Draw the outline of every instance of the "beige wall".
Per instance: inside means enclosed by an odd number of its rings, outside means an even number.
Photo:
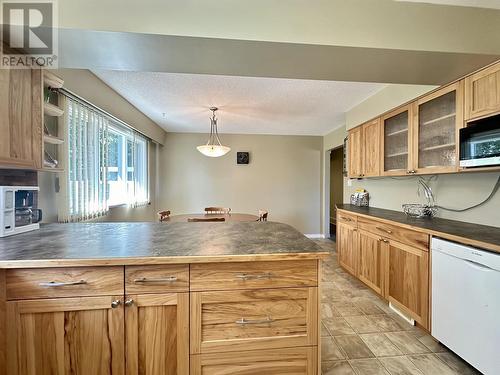
[[[321,233],[320,222],[320,164],[322,149],[322,137],[302,136],[240,135],[221,135],[223,142],[232,148],[228,155],[218,158],[205,157],[196,150],[196,146],[206,143],[207,134],[168,133],[160,158],[160,200],[162,209],[169,209],[174,213],[200,213],[204,207],[211,205],[230,207],[233,212],[257,213],[259,209],[269,209],[269,220],[290,224],[305,234],[317,234]],[[236,165],[236,151],[250,151],[250,165]]]

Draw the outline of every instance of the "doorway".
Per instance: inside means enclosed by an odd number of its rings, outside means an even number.
[[[344,187],[343,162],[343,146],[331,150],[330,155],[330,212],[329,239],[336,240],[336,219],[335,208],[336,204],[343,204]]]

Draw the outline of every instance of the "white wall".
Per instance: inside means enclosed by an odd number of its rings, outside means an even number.
[[[171,210],[173,214],[200,213],[204,207],[211,205],[229,207],[235,212],[252,213],[257,214],[259,209],[269,209],[269,220],[287,223],[306,234],[321,234],[320,221],[320,166],[322,150],[322,137],[302,136],[242,135],[221,135],[223,142],[232,148],[230,153],[220,158],[210,158],[202,155],[196,150],[196,146],[206,143],[207,134],[168,133],[160,158],[160,196],[161,208]],[[250,165],[236,165],[236,151],[250,151]]]

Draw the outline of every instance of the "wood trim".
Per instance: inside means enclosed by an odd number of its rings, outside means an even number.
[[[318,273],[317,271],[318,278],[317,297],[316,306],[317,306],[316,310],[316,314],[315,318],[317,323],[316,341],[317,342],[312,345],[316,345],[318,349],[317,352],[317,361],[318,367],[315,372],[314,369],[310,369],[313,373],[318,375],[322,375],[321,370],[321,327],[322,323],[321,312],[321,308],[317,308],[320,305],[322,293],[323,273],[322,260],[317,260],[318,268]]]
[[[6,307],[6,285],[5,270],[0,270],[0,375],[7,375],[6,362],[7,357],[6,353],[7,347],[7,320],[6,313],[7,315]]]
[[[356,215],[380,222],[398,226],[416,231],[430,235],[440,237],[461,243],[467,245],[473,246],[500,253],[500,246],[493,244],[481,241],[470,239],[463,237],[434,230],[419,227],[381,218],[360,213],[356,213]],[[337,209],[337,211],[341,211],[353,214],[351,211],[341,209]]]

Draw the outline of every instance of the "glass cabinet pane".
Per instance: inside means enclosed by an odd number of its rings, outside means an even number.
[[[408,166],[408,138],[409,116],[408,111],[405,111],[384,120],[384,171],[399,170],[407,170]]]
[[[456,117],[455,113],[456,109],[456,91],[452,91],[420,105],[418,109],[419,126],[418,131],[418,168],[445,166],[454,166],[456,163]]]

